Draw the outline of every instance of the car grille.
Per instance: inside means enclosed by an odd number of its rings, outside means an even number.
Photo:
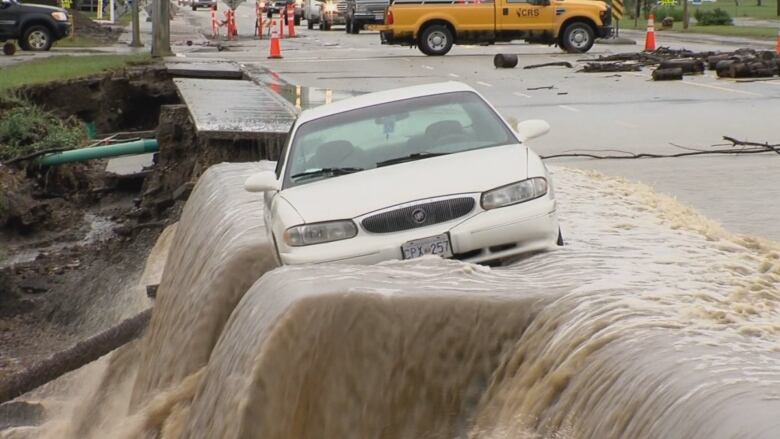
[[[379,213],[365,218],[361,223],[366,230],[373,233],[388,233],[417,228],[444,222],[461,217],[472,211],[475,205],[475,199],[468,197],[441,200],[419,204]]]
[[[336,10],[339,12],[345,12],[347,8],[347,4],[344,2],[338,2],[336,5]]]

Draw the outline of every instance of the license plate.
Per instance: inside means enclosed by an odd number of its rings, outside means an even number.
[[[375,14],[375,20],[384,21],[384,14]]]
[[[426,255],[435,255],[447,258],[452,256],[450,241],[448,234],[439,235],[425,238],[409,241],[402,245],[401,247],[403,255],[403,259],[410,259],[420,257]]]

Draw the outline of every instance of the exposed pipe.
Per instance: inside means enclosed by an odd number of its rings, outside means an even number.
[[[159,151],[159,145],[156,139],[143,139],[135,141],[110,145],[84,148],[64,151],[47,155],[38,159],[35,163],[45,166],[54,166],[68,163],[126,155],[135,155]]]

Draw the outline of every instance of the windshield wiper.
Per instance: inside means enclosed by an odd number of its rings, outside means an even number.
[[[376,163],[376,167],[380,167],[400,163],[434,157],[450,154],[451,153],[440,153],[423,152],[419,153],[414,153],[406,156],[390,159]]]
[[[313,177],[325,175],[329,175],[336,176],[349,174],[357,172],[364,170],[363,168],[349,167],[344,167],[342,168],[325,168],[310,170],[300,173],[292,175],[290,178],[295,179],[303,177]]]

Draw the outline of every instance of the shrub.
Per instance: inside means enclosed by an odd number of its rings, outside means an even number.
[[[71,119],[64,121],[44,110],[18,98],[5,98],[0,98],[0,161],[8,160],[15,157],[53,148],[71,149],[80,146],[84,139],[83,130],[76,121]]]
[[[655,16],[656,20],[660,22],[662,20],[667,17],[672,17],[675,22],[682,22],[684,18],[683,13],[683,9],[678,7],[673,7],[663,6],[665,7],[660,7],[655,10]]]
[[[706,26],[711,25],[733,25],[733,21],[727,12],[719,8],[709,11],[702,11],[701,9],[697,9],[694,16],[697,21],[698,25]]]

